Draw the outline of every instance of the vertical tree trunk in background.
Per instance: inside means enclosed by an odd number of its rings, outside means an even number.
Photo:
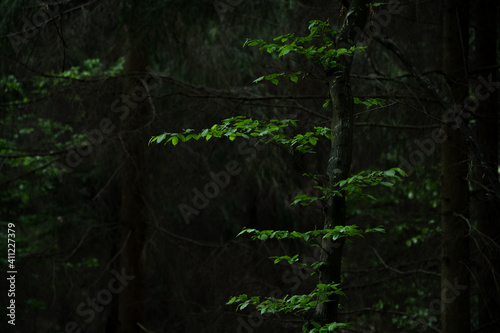
[[[469,203],[467,178],[469,165],[466,138],[460,130],[452,127],[455,122],[449,122],[442,127],[448,139],[441,144],[441,177],[442,185],[441,202],[442,252],[441,275],[441,320],[443,333],[453,333],[470,332],[470,291],[468,262],[469,258],[469,240],[468,207]],[[443,69],[451,99],[458,109],[462,109],[464,100],[468,95],[468,15],[467,0],[443,0]]]
[[[105,329],[104,333],[114,333],[118,332],[118,322],[119,300],[120,295],[115,295],[108,306],[109,308],[109,313],[106,319]],[[110,243],[111,243],[110,250],[111,259],[118,253],[121,242],[121,234],[117,234],[112,236]],[[121,263],[114,261],[111,266],[115,271],[121,271]],[[116,213],[112,216],[120,216],[119,207],[120,206],[116,206]],[[112,192],[110,190],[109,195],[115,195],[116,191]],[[113,207],[113,211],[115,211],[115,207]]]
[[[339,66],[331,70],[327,70],[330,97],[332,101],[333,114],[332,119],[332,139],[330,156],[327,168],[327,174],[329,181],[329,187],[333,188],[334,184],[349,177],[352,153],[353,127],[353,99],[350,84],[350,72],[352,57],[341,57]],[[361,31],[367,20],[369,0],[353,0],[346,15],[343,26],[337,37],[336,48],[351,48],[357,32]],[[321,269],[319,283],[328,284],[333,282],[340,283],[343,239],[334,240],[330,239],[323,239],[321,259],[325,264]],[[346,219],[346,206],[344,197],[335,196],[326,202],[325,209],[325,217],[324,228],[332,228],[336,225],[345,225]],[[330,301],[317,306],[314,314],[315,320],[323,324],[337,321],[338,306],[339,300],[335,294]]]
[[[492,93],[487,99],[481,100],[477,112],[476,134],[477,142],[483,152],[486,162],[481,164],[476,158],[474,162],[474,171],[471,185],[474,191],[471,200],[471,213],[472,221],[477,222],[477,227],[480,234],[478,238],[479,250],[478,264],[479,301],[478,316],[481,332],[497,332],[500,318],[500,286],[499,277],[500,257],[499,253],[500,239],[500,200],[495,190],[498,185],[498,103],[496,90],[490,91],[483,87],[483,93]],[[497,36],[497,12],[498,0],[487,0],[476,3],[476,65],[479,70],[479,75],[485,78],[492,75],[492,81],[497,82],[496,58]],[[494,175],[494,179],[489,175]]]
[[[140,91],[144,91],[144,86],[139,79],[138,73],[145,73],[147,65],[147,56],[141,49],[142,44],[137,45],[131,37],[128,52],[125,57],[124,72],[126,76],[125,83],[125,94],[130,97],[129,115],[123,119],[121,136],[125,161],[122,170],[122,196],[121,219],[124,229],[123,249],[121,255],[121,263],[126,275],[136,276],[123,290],[119,296],[119,333],[125,333],[140,332],[139,323],[144,325],[145,311],[145,268],[143,264],[143,253],[145,241],[145,233],[148,217],[145,200],[147,185],[147,168],[145,151],[147,147],[148,137],[144,135],[144,127],[150,116],[147,99],[141,98],[136,102],[132,97],[140,95]],[[130,32],[129,36],[134,36]]]

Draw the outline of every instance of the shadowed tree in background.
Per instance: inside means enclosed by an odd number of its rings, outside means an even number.
[[[479,266],[478,271],[479,296],[478,315],[480,332],[496,332],[500,313],[500,284],[499,280],[500,258],[500,200],[498,190],[498,95],[496,90],[489,87],[481,87],[480,93],[487,98],[479,100],[478,112],[472,116],[476,119],[475,128],[475,133],[478,144],[486,159],[483,164],[474,155],[471,185],[472,191],[471,200],[471,220],[477,223],[477,243],[479,252],[477,258]],[[497,20],[498,0],[487,0],[474,3],[476,41],[474,77],[480,76],[487,80],[490,76],[493,82],[497,82]],[[479,82],[473,81],[474,87],[481,86]]]
[[[146,325],[146,271],[144,261],[144,249],[146,242],[146,232],[149,219],[146,203],[146,198],[148,191],[147,143],[147,128],[152,116],[152,103],[148,83],[144,78],[149,64],[147,50],[148,46],[145,41],[144,18],[140,9],[141,3],[128,0],[125,4],[124,13],[128,38],[125,46],[124,69],[125,78],[124,85],[124,93],[128,95],[132,102],[122,117],[122,133],[120,139],[122,143],[123,164],[121,175],[121,221],[123,225],[123,241],[121,257],[121,264],[126,273],[135,277],[119,296],[118,315],[118,333],[129,333],[138,332],[140,325]]]
[[[441,212],[442,240],[441,285],[441,321],[443,333],[451,333],[470,332],[470,313],[469,238],[470,230],[468,216],[469,195],[467,178],[469,162],[466,138],[459,128],[453,127],[454,122],[448,120],[442,127],[447,139],[441,144]],[[444,0],[443,5],[443,68],[450,100],[455,107],[455,117],[461,118],[462,104],[468,94],[468,1],[462,0]]]

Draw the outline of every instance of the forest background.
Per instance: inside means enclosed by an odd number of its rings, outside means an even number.
[[[283,263],[275,265],[269,257],[299,254],[305,263],[320,260],[320,253],[300,240],[252,240],[247,236],[235,237],[244,228],[301,231],[322,229],[328,211],[320,200],[306,206],[290,204],[299,196],[319,196],[318,180],[328,173],[331,141],[324,137],[310,140],[314,153],[301,153],[257,136],[247,141],[240,137],[149,145],[152,136],[190,129],[201,131],[237,115],[264,121],[292,119],[296,124],[282,130],[291,137],[331,125],[333,103],[329,94],[330,71],[297,54],[273,54],[244,44],[248,39],[268,41],[283,35],[307,36],[312,19],[327,22],[338,32],[356,10],[366,11],[366,20],[355,28],[357,49],[351,59],[346,84],[352,91],[353,120],[350,175],[400,167],[407,175],[400,183],[363,190],[370,197],[347,200],[344,223],[365,229],[383,226],[384,231],[350,239],[343,246],[339,321],[352,323],[341,332],[496,332],[500,316],[500,193],[498,183],[498,41],[500,7],[495,0],[473,1],[444,0],[371,2],[367,1],[262,1],[258,0],[136,1],[5,1],[1,1],[0,122],[0,226],[2,270],[2,332],[273,332],[300,332],[312,313],[263,315],[250,306],[240,311],[226,304],[232,296],[242,294],[279,297],[310,292],[318,282],[313,269]],[[254,80],[275,73],[285,73],[283,77]],[[15,243],[15,255],[8,251]]]

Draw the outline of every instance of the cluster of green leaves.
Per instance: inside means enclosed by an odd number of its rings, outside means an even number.
[[[331,295],[335,294],[340,295],[345,295],[339,288],[339,284],[333,283],[329,284],[318,284],[315,289],[308,294],[295,295],[291,296],[286,294],[283,298],[265,297],[262,299],[258,296],[248,297],[245,293],[238,296],[234,296],[225,304],[238,304],[237,310],[242,310],[249,305],[253,305],[262,314],[268,313],[273,314],[281,312],[284,313],[300,313],[312,310],[319,304],[327,302]]]
[[[227,304],[239,304],[236,309],[241,310],[245,308],[249,305],[253,305],[261,314],[268,313],[274,314],[279,312],[290,313],[290,312],[299,313],[314,310],[317,305],[328,301],[331,294],[344,295],[339,287],[340,283],[332,283],[330,284],[317,284],[316,288],[309,294],[295,295],[292,296],[286,295],[282,298],[266,297],[262,299],[258,296],[249,297],[245,294],[231,297]],[[347,226],[336,226],[331,229],[324,229],[304,232],[277,230],[261,230],[246,228],[239,233],[238,236],[242,235],[246,233],[251,234],[252,239],[256,239],[264,241],[270,239],[302,239],[307,242],[317,242],[312,246],[319,246],[318,238],[331,238],[335,240],[342,237],[362,236],[366,233],[373,232],[385,232],[383,228],[379,227],[362,230],[356,225],[351,225]],[[308,265],[300,262],[298,253],[292,257],[288,256],[274,256],[269,258],[274,260],[274,265],[286,260],[290,265],[298,264],[302,269]],[[316,323],[309,323],[313,327],[306,332],[318,332],[319,328],[323,332],[333,332],[338,328],[340,323],[331,323],[323,326]],[[324,263],[320,261],[315,261],[308,266],[313,270],[311,275],[315,274],[316,272]]]
[[[261,39],[253,40],[247,39],[243,46],[259,46],[259,50],[265,50],[270,54],[276,53],[281,57],[291,52],[302,55],[321,64],[326,69],[331,69],[339,65],[337,59],[341,56],[352,56],[354,51],[364,49],[364,47],[359,47],[353,46],[350,48],[335,48],[335,36],[337,32],[331,29],[330,24],[326,22],[318,20],[311,20],[308,27],[309,35],[302,37],[297,37],[292,33],[279,36],[273,39],[276,43],[269,43]],[[268,75],[257,79],[255,82],[265,79],[277,84],[276,76],[272,77]],[[322,42],[320,46],[314,45],[313,41],[320,39]],[[296,77],[300,72],[291,77],[292,81],[296,82]]]
[[[22,83],[13,75],[9,75],[7,76],[3,75],[0,79],[0,84],[3,88],[1,100],[10,104],[14,101],[25,103],[29,101],[23,89]]]
[[[326,200],[331,197],[336,196],[344,197],[351,199],[353,198],[366,197],[374,200],[377,199],[370,194],[364,194],[362,190],[363,188],[381,185],[388,187],[392,187],[395,183],[397,181],[406,176],[405,172],[399,168],[392,168],[385,171],[374,171],[367,174],[363,171],[349,178],[340,181],[331,188],[320,186],[313,186],[323,192],[324,195],[320,197],[312,196],[305,194],[297,195],[291,205],[299,204],[305,206],[306,206],[317,200]]]
[[[279,82],[278,77],[283,78],[288,78],[293,82],[298,82],[299,76],[301,73],[304,78],[306,74],[304,74],[300,71],[293,73],[286,74],[288,73],[277,73],[271,74],[264,76],[262,76],[258,78],[252,82],[257,83],[263,80],[267,80],[276,85],[278,85]]]
[[[384,104],[385,100],[380,98],[367,98],[363,100],[357,97],[353,97],[353,100],[354,104],[359,104],[364,105],[368,108],[369,108],[373,106],[381,106]],[[327,98],[323,104],[323,108],[327,108],[330,103],[331,103],[331,99]]]
[[[307,242],[312,242],[311,246],[319,246],[320,244],[319,240],[330,238],[334,240],[344,237],[344,238],[356,236],[364,237],[364,234],[376,232],[385,232],[382,226],[374,228],[369,228],[362,230],[356,225],[341,226],[339,225],[329,229],[323,229],[304,232],[280,230],[260,230],[248,228],[244,228],[237,236],[237,237],[246,233],[250,234],[252,239],[256,239],[264,241],[271,239],[301,239]],[[308,265],[300,261],[298,253],[292,257],[286,255],[282,256],[273,256],[269,259],[274,259],[274,264],[278,264],[282,261],[286,261],[291,265],[296,264],[303,268],[307,267]],[[309,267],[313,270],[317,269],[325,263],[317,261],[310,264]]]
[[[25,104],[30,102],[30,95],[41,93],[35,88],[27,85],[12,75],[0,77],[0,83],[3,87],[3,98],[7,105],[4,109],[4,123],[15,124],[10,130],[11,135],[0,138],[0,154],[4,159],[3,163],[7,170],[11,171],[16,170],[20,173],[26,173],[36,170],[40,173],[48,174],[55,177],[53,169],[47,167],[55,158],[49,154],[37,155],[32,152],[41,138],[50,138],[54,140],[54,147],[61,150],[70,145],[68,138],[75,138],[76,134],[72,135],[73,129],[70,125],[40,117],[34,113],[22,112],[18,111],[23,108]],[[25,179],[18,179],[18,190],[10,191],[7,200],[12,200],[19,203],[19,207],[24,207],[30,198],[24,184],[30,182]],[[0,184],[9,179],[4,172],[0,177]],[[45,186],[50,188],[51,183],[47,182]],[[46,95],[47,91],[42,93]]]
[[[335,67],[339,64],[336,59],[341,56],[352,56],[356,50],[362,50],[366,47],[359,47],[353,46],[349,49],[343,48],[334,48],[334,37],[337,32],[331,29],[329,23],[318,20],[313,20],[309,22],[309,35],[304,37],[294,37],[293,33],[279,36],[273,39],[273,41],[280,41],[282,44],[272,43],[268,43],[261,39],[253,40],[247,39],[243,46],[259,46],[260,50],[265,50],[270,54],[276,53],[281,57],[291,52],[302,55],[319,63],[326,69],[330,69]],[[257,83],[266,80],[277,86],[280,78],[289,79],[293,82],[298,82],[299,76],[305,77],[307,74],[300,71],[292,73],[274,73],[262,76],[252,82]],[[354,104],[362,104],[368,107],[374,106],[381,106],[385,100],[378,98],[370,98],[363,100],[354,96]],[[322,39],[321,46],[311,45],[307,45],[318,38]],[[331,103],[331,99],[327,98],[323,106],[325,108]]]
[[[307,323],[307,324],[303,326],[303,332],[306,333],[313,333],[317,332],[321,333],[326,332],[337,332],[337,329],[348,328],[349,328],[350,324],[351,323],[339,323],[337,322],[325,324],[323,325],[317,322],[312,321]]]
[[[44,96],[48,94],[50,87],[63,86],[68,86],[72,83],[68,79],[82,80],[102,76],[110,76],[118,74],[123,70],[124,58],[120,57],[117,62],[106,69],[103,63],[98,59],[88,59],[83,62],[82,66],[73,66],[65,71],[59,73],[51,72],[46,75],[42,75],[34,76],[31,80],[31,86],[23,87],[23,84],[12,75],[4,76],[0,77],[0,84],[3,88],[4,97],[8,97],[7,100],[10,105],[28,103],[30,99],[27,93],[31,95],[39,95]]]
[[[81,259],[81,261],[74,264],[75,263],[67,262],[62,264],[62,266],[68,269],[77,269],[90,268],[99,267],[99,263],[97,258],[93,257],[88,257],[90,258],[85,258]]]
[[[227,303],[228,305],[237,304],[237,310],[242,310],[251,305],[262,314],[289,313],[294,313],[298,314],[314,310],[318,305],[329,301],[332,294],[345,295],[340,289],[340,283],[332,283],[328,284],[317,284],[315,288],[309,294],[291,295],[286,295],[282,298],[266,297],[262,298],[258,296],[249,297],[246,293],[231,297]],[[341,237],[361,236],[365,233],[374,232],[384,232],[383,228],[379,227],[362,230],[356,225],[350,225],[348,226],[336,226],[331,229],[327,229],[304,232],[290,231],[260,230],[246,228],[237,235],[239,236],[247,233],[252,235],[252,239],[266,240],[271,239],[301,239],[308,241],[318,240],[318,237],[327,238],[331,237],[334,241]],[[303,332],[313,333],[314,332],[336,332],[337,329],[349,327],[348,323],[335,323],[322,324],[313,321],[306,323],[303,327]],[[297,264],[302,268],[308,265],[299,261],[299,255],[297,254],[292,257],[288,256],[280,256],[270,257],[276,264],[285,261],[292,265]],[[317,261],[309,265],[313,270],[312,275],[325,263]]]
[[[87,59],[79,66],[74,66],[60,73],[50,72],[45,75],[35,75],[29,80],[17,78],[13,75],[1,75],[0,80],[0,85],[3,89],[0,101],[5,104],[3,122],[16,125],[9,130],[13,134],[0,138],[0,154],[4,159],[5,169],[15,174],[27,174],[34,172],[44,176],[43,183],[38,182],[36,192],[42,192],[50,190],[54,187],[54,182],[61,170],[52,164],[57,158],[56,154],[47,153],[39,155],[35,153],[42,141],[47,146],[49,141],[54,152],[61,151],[84,144],[89,141],[83,133],[76,133],[71,125],[49,117],[44,117],[34,112],[19,112],[25,108],[29,108],[31,103],[39,98],[45,97],[59,87],[64,86],[70,86],[74,80],[87,80],[98,77],[115,75],[123,70],[124,58],[122,57],[107,68],[99,59]],[[23,177],[19,177],[9,190],[5,198],[9,205],[24,208],[34,194],[28,188],[33,185],[31,181]],[[8,183],[12,177],[5,172],[0,175],[0,183]],[[72,97],[73,101],[81,100],[81,96],[77,94]],[[76,122],[78,116],[83,114],[76,112],[74,118]]]
[[[271,239],[301,239],[307,242],[315,239],[320,236],[324,239],[331,238],[334,240],[344,237],[361,236],[366,233],[377,232],[385,232],[382,227],[371,228],[362,230],[356,225],[352,225],[344,226],[338,225],[333,228],[308,231],[303,233],[302,232],[281,230],[262,230],[260,231],[256,229],[246,228],[241,231],[237,236],[247,233],[252,235],[252,239],[266,240]]]
[[[80,80],[86,80],[102,76],[113,76],[123,71],[124,60],[123,56],[117,60],[117,62],[106,69],[103,63],[101,63],[100,59],[88,59],[83,62],[82,66],[73,66],[67,70],[59,73],[52,72],[47,76],[38,76],[33,79],[34,92],[42,94],[47,94],[49,86],[67,86],[71,85],[71,81],[67,79]]]
[[[368,98],[363,100],[359,99],[361,98],[355,97],[352,99],[354,100],[354,104],[360,104],[364,105],[368,108],[369,108],[373,106],[382,106],[385,101],[384,99],[378,98]]]
[[[214,124],[210,129],[205,129],[198,133],[193,129],[185,129],[179,133],[165,133],[151,138],[149,143],[159,143],[164,142],[164,144],[170,143],[175,146],[180,142],[185,142],[191,140],[198,140],[204,137],[207,141],[213,138],[219,138],[226,137],[232,141],[239,137],[247,139],[251,137],[261,137],[267,139],[266,143],[272,142],[276,144],[280,144],[303,153],[314,153],[313,148],[317,143],[319,137],[325,137],[331,139],[330,129],[327,127],[314,127],[314,132],[309,132],[291,137],[286,134],[284,129],[291,125],[297,126],[296,120],[288,119],[283,120],[273,119],[269,121],[257,120],[241,116],[224,119],[221,124]]]

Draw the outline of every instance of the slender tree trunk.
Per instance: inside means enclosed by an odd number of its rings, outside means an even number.
[[[146,225],[148,218],[145,200],[147,188],[147,169],[145,152],[147,148],[148,139],[144,134],[144,127],[150,116],[147,99],[141,98],[137,102],[134,98],[141,91],[147,91],[137,74],[144,73],[147,66],[147,56],[141,49],[141,44],[137,45],[131,40],[128,52],[125,57],[124,72],[128,76],[125,83],[125,93],[129,97],[129,115],[122,120],[122,139],[125,162],[122,168],[122,197],[121,218],[124,228],[124,236],[121,257],[121,265],[127,275],[134,276],[133,280],[124,287],[119,297],[119,333],[125,333],[140,332],[139,324],[145,325],[145,300],[146,296],[145,283],[145,268],[143,262],[143,254],[145,241]]]
[[[487,163],[481,163],[475,158],[473,177],[471,184],[474,191],[471,202],[471,216],[473,221],[477,221],[479,252],[478,262],[479,266],[478,274],[479,292],[479,298],[478,315],[481,332],[497,332],[500,318],[500,283],[498,278],[500,263],[500,199],[495,190],[498,186],[498,104],[496,90],[492,91],[483,88],[483,93],[492,93],[488,97],[480,102],[477,112],[476,129],[477,142],[485,157]],[[481,75],[485,78],[492,74],[493,81],[497,82],[495,73],[497,38],[497,15],[498,0],[486,0],[476,3],[476,65]],[[490,175],[495,176],[494,180]]]
[[[468,218],[468,187],[467,178],[469,165],[466,138],[460,130],[452,127],[452,123],[447,123],[443,128],[447,138],[441,145],[441,175],[442,187],[441,200],[442,254],[441,277],[441,317],[443,333],[453,333],[470,332],[470,298],[469,267],[467,267],[469,259],[469,236],[470,228]],[[457,110],[461,110],[463,102],[468,95],[468,6],[468,0],[443,0],[443,70],[446,77],[451,99],[456,106]]]
[[[332,117],[332,139],[330,156],[327,168],[327,173],[330,189],[339,181],[348,178],[351,164],[353,132],[353,98],[349,83],[352,58],[347,56],[340,59],[340,65],[332,70],[327,68],[330,97],[332,101],[333,112]],[[351,4],[336,42],[336,48],[351,48],[357,34],[367,21],[369,0],[354,0]],[[328,284],[333,282],[340,283],[343,239],[336,240],[324,239],[322,246],[323,250],[320,260],[326,263],[322,268],[319,283]],[[324,228],[332,228],[336,225],[345,225],[346,219],[346,206],[344,197],[335,196],[326,202],[325,209],[325,217]],[[337,321],[338,306],[339,300],[335,294],[329,301],[317,306],[314,316],[315,320],[323,324]]]

